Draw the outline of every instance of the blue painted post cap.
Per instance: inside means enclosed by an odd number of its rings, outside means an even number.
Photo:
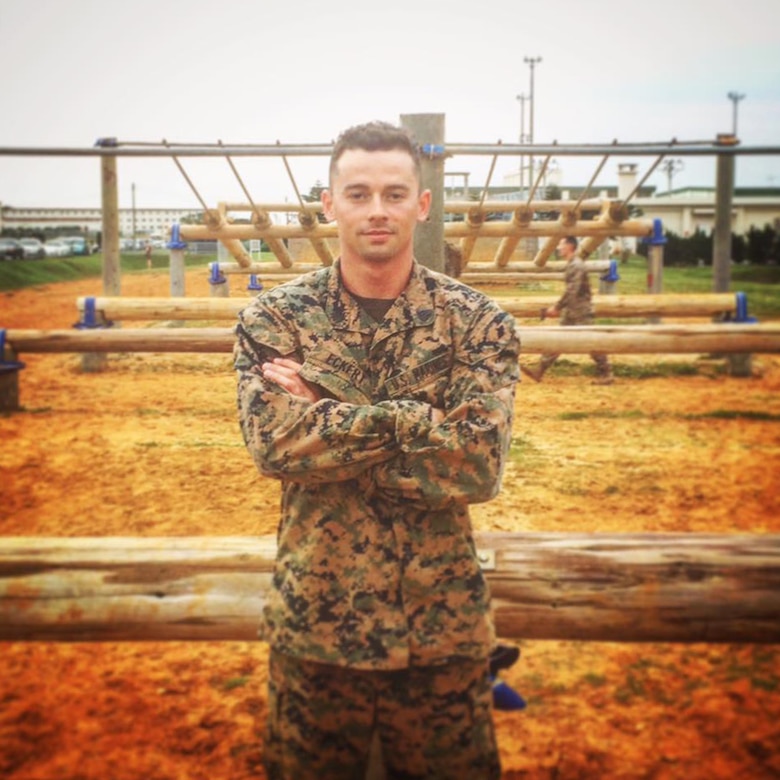
[[[172,225],[171,234],[171,239],[167,244],[167,249],[178,250],[186,249],[187,243],[182,240],[180,234],[180,225],[176,223]]]
[[[656,217],[653,221],[653,231],[651,237],[646,240],[651,245],[662,245],[668,243],[663,234],[662,220]]]
[[[209,282],[213,285],[225,284],[227,280],[225,276],[221,271],[219,266],[219,262],[212,262],[210,265],[210,270],[211,272]]]
[[[22,361],[6,360],[5,355],[6,331],[5,329],[0,329],[0,374],[6,374],[18,371],[26,366]]]
[[[620,280],[618,269],[617,260],[611,260],[610,263],[608,272],[604,275],[600,277],[601,280],[607,282],[616,282]]]

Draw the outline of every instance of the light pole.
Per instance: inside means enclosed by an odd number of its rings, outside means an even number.
[[[529,104],[529,126],[528,141],[532,146],[534,139],[534,105],[535,101],[534,94],[534,75],[535,65],[543,60],[541,57],[524,57],[524,62],[528,64],[530,68],[530,81]],[[533,156],[529,156],[529,187],[533,186],[534,167]]]
[[[520,124],[519,143],[522,145],[525,139],[525,102],[528,98],[528,96],[524,94],[518,94],[516,98],[520,104]],[[520,157],[519,172],[519,189],[520,193],[519,197],[522,197],[522,193],[524,182],[524,158],[522,154]]]
[[[684,168],[684,164],[682,160],[678,158],[674,159],[669,159],[665,161],[662,167],[667,176],[668,188],[668,192],[671,192],[672,188],[673,176]]]
[[[132,232],[133,250],[135,249],[136,233],[136,186],[133,181],[131,188],[132,198]]]
[[[733,129],[732,133],[735,138],[737,137],[737,124],[738,102],[747,96],[743,93],[742,94],[732,91],[727,94],[727,96],[733,103]]]

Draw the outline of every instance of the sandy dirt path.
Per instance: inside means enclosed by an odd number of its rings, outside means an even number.
[[[724,376],[718,363],[684,358],[693,375],[626,376],[621,368],[654,367],[654,360],[617,356],[618,382],[609,388],[590,385],[587,362],[575,360],[553,371],[541,386],[525,381],[518,392],[513,452],[500,498],[473,510],[477,529],[506,531],[779,533],[780,529],[780,358],[756,356],[751,380]],[[112,355],[102,373],[85,374],[76,355],[29,355],[20,378],[21,412],[0,417],[0,535],[251,535],[275,532],[279,486],[257,475],[242,445],[235,414],[234,379],[228,355]],[[529,701],[525,712],[496,714],[505,778],[730,778],[762,780],[780,776],[780,655],[776,646],[652,645],[520,641],[523,657],[504,677]],[[0,776],[6,780],[156,780],[264,777],[261,766],[267,647],[259,643],[148,643],[92,644],[0,643]],[[0,295],[0,328],[69,328],[77,319],[76,296],[101,294],[101,280],[60,284]],[[168,295],[164,273],[128,275],[123,281],[123,295]],[[206,271],[188,272],[187,295],[209,295]]]

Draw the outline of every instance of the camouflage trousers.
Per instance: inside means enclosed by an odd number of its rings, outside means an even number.
[[[501,774],[492,718],[492,691],[486,662],[462,662],[436,667],[420,667],[394,671],[357,670],[305,661],[272,650],[269,674],[269,711],[264,749],[264,761],[269,780],[365,780],[373,734],[379,737],[387,780],[414,780],[425,778],[448,780],[497,780]]]
[[[590,356],[596,365],[596,375],[599,377],[610,377],[612,372],[610,363],[606,353],[591,352]],[[561,326],[589,325],[593,323],[593,317],[571,317],[564,314],[561,318]],[[539,367],[542,375],[557,361],[561,353],[546,353],[541,356]]]
[[[596,375],[599,377],[607,377],[611,375],[611,366],[608,358],[606,354],[593,352],[590,356],[596,365]],[[542,375],[557,361],[561,353],[544,353],[540,360],[540,371]]]

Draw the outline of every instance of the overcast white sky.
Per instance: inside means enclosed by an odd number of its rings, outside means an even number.
[[[448,143],[517,142],[520,131],[519,93],[528,93],[530,70],[523,57],[543,57],[535,70],[534,142],[589,143],[709,140],[732,129],[731,90],[747,95],[739,104],[738,134],[744,146],[780,145],[780,3],[776,0],[655,0],[645,3],[616,0],[389,0],[383,4],[359,0],[235,0],[231,2],[159,0],[0,0],[0,88],[2,96],[0,147],[91,147],[99,137],[114,136],[123,141],[258,143],[329,143],[347,126],[372,119],[397,120],[402,113],[444,113]],[[99,158],[0,157],[0,202],[15,206],[100,206]],[[119,159],[120,207],[130,207],[134,182],[137,206],[200,207],[171,159]],[[277,158],[234,160],[255,201],[296,200],[282,161]],[[244,198],[225,160],[182,158],[182,163],[207,203]],[[740,157],[737,162],[737,185],[780,186],[780,157]],[[714,159],[688,157],[673,186],[714,184]],[[303,193],[326,175],[326,159],[289,158],[297,184]],[[599,159],[560,158],[564,186],[586,184]],[[472,171],[472,185],[485,184],[489,158],[463,157],[447,161],[447,171]],[[492,178],[494,185],[517,166],[516,158],[500,158]],[[597,183],[616,183],[617,160],[608,162]],[[647,182],[665,190],[667,178],[659,172]],[[652,158],[620,158],[638,163],[641,176]]]

